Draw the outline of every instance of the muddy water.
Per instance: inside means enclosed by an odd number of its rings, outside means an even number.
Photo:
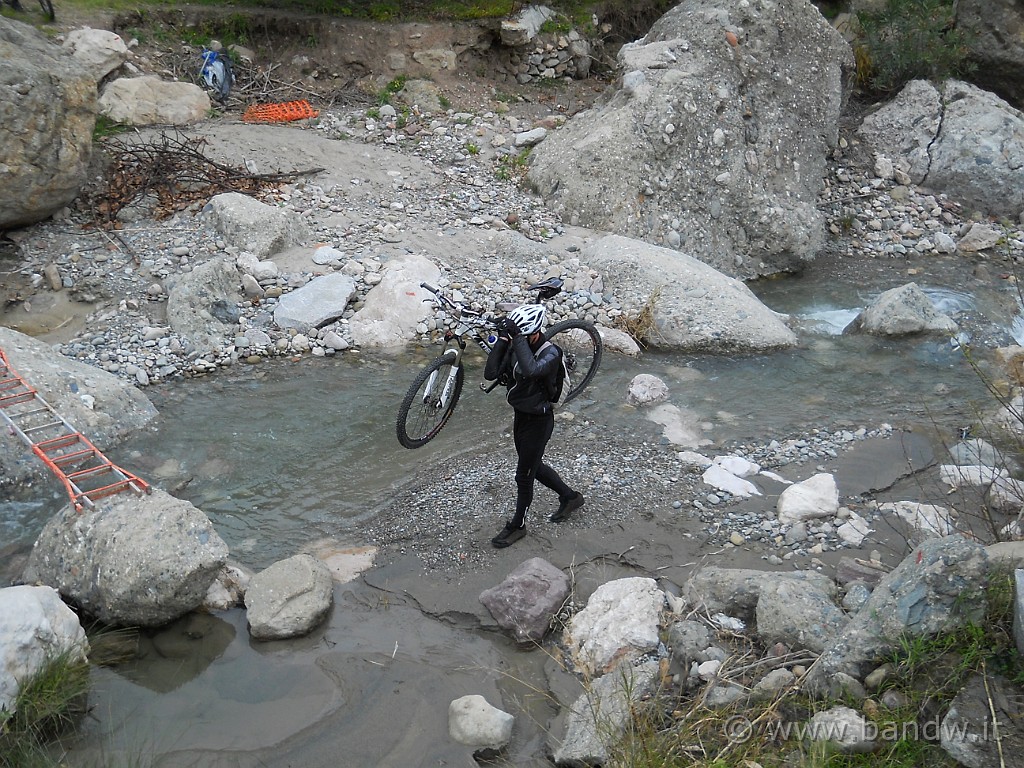
[[[351,766],[472,765],[468,752],[447,737],[447,703],[472,692],[518,716],[508,765],[546,765],[543,745],[557,707],[545,690],[572,691],[573,684],[543,652],[519,652],[489,624],[475,596],[498,578],[486,573],[457,586],[440,584],[429,598],[392,588],[408,578],[414,565],[399,563],[337,588],[330,620],[308,638],[278,643],[253,643],[247,635],[244,612],[189,617],[140,639],[140,653],[130,664],[95,669],[92,717],[66,759],[69,765],[132,764],[163,766]],[[395,357],[358,356],[246,367],[150,394],[162,414],[153,428],[114,452],[114,457],[207,512],[237,560],[255,570],[323,541],[337,547],[364,543],[359,531],[394,489],[453,452],[487,446],[507,423],[500,399],[477,391],[471,374],[458,413],[435,443],[415,452],[400,448],[394,436],[394,408],[419,365],[438,351],[430,348]],[[768,306],[797,316],[802,344],[797,350],[770,355],[711,358],[647,354],[639,362],[608,356],[585,404],[588,419],[657,442],[662,427],[621,406],[626,385],[639,372],[655,373],[669,383],[673,403],[693,411],[714,447],[796,435],[813,426],[876,426],[885,421],[949,437],[989,402],[981,383],[949,339],[886,340],[838,335],[841,329],[872,296],[859,290],[838,291],[820,282],[782,281],[757,287]],[[0,505],[0,525],[8,539],[29,543],[62,498]],[[582,552],[618,544],[605,533],[585,532],[549,557],[560,567]],[[930,285],[932,298],[950,312],[974,309],[980,300],[967,292]],[[591,575],[595,581],[629,573],[612,563]],[[502,574],[531,554],[525,550],[499,561]],[[682,564],[693,552],[651,550],[650,558],[670,556]]]

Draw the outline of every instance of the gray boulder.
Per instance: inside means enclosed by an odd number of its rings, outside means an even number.
[[[552,618],[556,615],[570,592],[570,580],[566,574],[543,558],[531,558],[517,567],[499,584],[481,593],[479,599],[502,629],[512,634],[515,640],[520,643],[539,642],[549,629]]]
[[[57,592],[50,587],[22,585],[0,589],[0,616],[4,617],[0,625],[0,711],[14,712],[16,699],[21,685],[43,669],[48,661],[65,653],[85,663],[89,645],[77,615],[61,599]]]
[[[281,296],[274,310],[274,321],[280,328],[293,328],[305,331],[322,325],[341,316],[345,310],[356,289],[355,280],[351,277],[338,273],[334,273],[315,278],[304,286]]]
[[[956,322],[938,311],[927,295],[914,282],[885,291],[855,318],[844,330],[843,334],[864,333],[885,336],[894,336],[927,333],[955,334],[958,330]]]
[[[771,580],[761,589],[755,611],[758,636],[768,645],[780,642],[792,648],[802,648],[819,654],[843,629],[849,620],[843,611],[836,606],[829,592],[816,583],[791,579]]]
[[[205,119],[211,108],[211,103],[205,90],[192,83],[176,81],[165,81],[155,75],[129,78],[120,78],[109,83],[100,94],[98,105],[100,113],[117,123],[140,126],[151,125],[188,125]]]
[[[168,287],[167,318],[172,329],[192,345],[192,350],[204,355],[217,350],[222,346],[225,338],[234,335],[239,320],[238,302],[242,300],[241,285],[241,276],[232,261],[225,257],[212,259],[181,275]]]
[[[864,117],[858,132],[879,152],[889,157],[907,174],[913,183],[921,184],[928,175],[931,164],[930,149],[938,134],[942,119],[942,99],[938,90],[927,81],[915,80],[910,82],[887,104]]]
[[[702,623],[690,620],[680,620],[673,623],[668,630],[668,643],[670,647],[673,659],[683,668],[688,668],[693,661],[700,663],[709,659],[705,652],[712,644],[714,639],[711,630]]]
[[[637,665],[622,665],[613,672],[594,681],[587,691],[573,704],[566,719],[566,733],[560,744],[553,751],[554,762],[560,766],[604,765],[608,763],[611,747],[616,744],[633,718],[633,708],[653,691],[658,679],[658,661],[650,661]]]
[[[764,571],[748,569],[730,569],[711,566],[701,568],[691,575],[681,589],[681,597],[686,605],[693,609],[709,613],[721,613],[749,620],[754,618],[757,604],[762,590],[769,582]],[[837,588],[830,578],[815,571],[775,572],[770,574],[772,582],[782,579],[806,581],[812,583],[832,599],[837,595]]]
[[[70,504],[45,525],[31,552],[24,575],[25,582],[50,585],[89,614],[106,623],[121,626],[160,626],[200,606],[226,559],[228,549],[207,517],[191,504],[154,488],[150,494],[140,497],[125,491],[97,502],[95,508],[81,515]]]
[[[846,754],[870,753],[876,750],[877,726],[873,723],[869,724],[861,714],[852,708],[844,706],[835,706],[828,710],[816,713],[806,724],[806,738],[812,742],[827,743],[830,748]]]
[[[85,435],[102,451],[110,448],[141,428],[157,415],[157,411],[147,397],[136,388],[112,374],[61,355],[50,346],[18,332],[0,326],[0,345],[13,369],[66,420]],[[6,428],[0,431],[0,485],[12,485],[46,473],[46,468],[24,443]]]
[[[665,401],[668,397],[668,388],[664,381],[656,376],[649,374],[638,374],[630,381],[626,397],[627,404],[637,406],[643,406]]]
[[[621,300],[627,312],[638,314],[649,301],[652,305],[655,326],[646,339],[651,347],[681,351],[708,352],[764,351],[795,346],[797,337],[785,324],[784,317],[766,307],[743,283],[686,254],[612,234],[584,247],[581,259],[603,273],[606,282],[622,287]]]
[[[258,640],[274,640],[306,635],[326,617],[333,600],[333,582],[329,568],[320,560],[310,555],[301,554],[275,563],[252,577],[244,597],[251,637]]]
[[[859,679],[863,665],[887,655],[904,636],[927,636],[955,629],[968,620],[980,620],[985,611],[984,590],[988,572],[987,554],[983,546],[958,536],[926,540],[912,552],[874,588],[872,595],[842,632],[825,650],[806,678],[807,690],[828,691],[831,677],[843,672]]]
[[[75,64],[71,56],[28,25],[0,17],[0,177],[0,231],[23,226],[42,220],[60,210],[76,197],[86,177],[92,151],[92,132],[95,122],[96,82],[89,73]]]
[[[913,182],[926,185],[984,213],[1017,217],[1024,207],[1024,114],[992,94],[962,81],[948,80],[938,89],[923,81],[913,81],[891,102],[865,118],[859,130],[862,137],[879,152],[892,158],[897,165],[907,172]]]
[[[527,180],[572,224],[623,234],[684,251],[726,273],[744,278],[795,270],[817,253],[823,241],[823,219],[816,206],[828,150],[836,144],[845,77],[855,68],[850,47],[808,0],[782,0],[768,4],[728,0],[710,6],[701,0],[684,0],[661,17],[642,40],[621,47],[618,57],[619,80],[592,109],[576,115],[532,151]]]
[[[259,259],[264,259],[311,238],[311,233],[305,221],[296,213],[265,204],[248,196],[238,193],[225,193],[213,197],[204,209],[204,215],[208,217],[215,228],[228,242],[242,250],[252,253]]]

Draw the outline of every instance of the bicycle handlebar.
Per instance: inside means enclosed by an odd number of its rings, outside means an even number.
[[[496,319],[477,311],[466,307],[456,302],[443,294],[440,289],[433,286],[425,282],[421,282],[419,286],[430,292],[443,304],[457,311],[459,319],[465,319],[471,322],[482,325],[492,325]],[[463,318],[462,315],[470,315],[470,318]]]

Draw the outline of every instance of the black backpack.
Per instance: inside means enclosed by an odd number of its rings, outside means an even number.
[[[562,349],[549,341],[545,341],[538,349],[534,356],[539,356],[542,350],[549,346],[553,346],[558,350],[560,363],[556,371],[553,385],[549,380],[548,385],[548,398],[551,403],[553,408],[556,409],[563,405],[568,394],[571,389],[569,378],[569,374],[564,353]]]

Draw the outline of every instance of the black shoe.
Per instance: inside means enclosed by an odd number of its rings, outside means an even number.
[[[492,539],[492,545],[496,548],[504,548],[509,546],[521,539],[526,535],[526,530],[525,523],[521,526],[515,528],[510,521],[497,536]]]
[[[556,512],[550,516],[550,522],[563,522],[569,519],[572,512],[584,506],[585,502],[583,495],[577,492],[575,496],[567,500],[561,502]]]

